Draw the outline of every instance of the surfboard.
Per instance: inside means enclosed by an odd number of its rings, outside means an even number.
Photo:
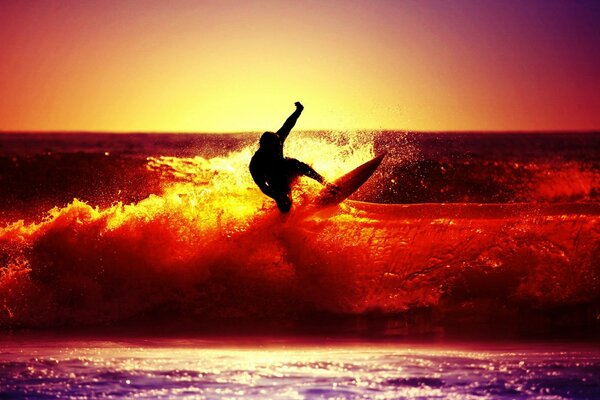
[[[362,186],[378,168],[386,154],[384,153],[359,166],[332,182],[337,187],[337,191],[326,187],[320,191],[313,203],[320,208],[326,208],[338,204],[347,198]]]

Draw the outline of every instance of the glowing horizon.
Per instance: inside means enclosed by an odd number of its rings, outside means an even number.
[[[0,131],[217,132],[256,132],[277,129],[293,108],[293,101],[301,100],[307,109],[298,123],[297,130],[537,131],[542,130],[600,130],[600,48],[599,7],[595,2],[537,1],[523,2],[413,1],[399,2],[333,1],[329,2],[225,1],[209,3],[182,0],[171,4],[159,1],[51,2],[0,2],[0,94]]]

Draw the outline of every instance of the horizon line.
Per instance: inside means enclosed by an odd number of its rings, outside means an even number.
[[[395,129],[325,129],[319,130],[315,129],[297,130],[294,132],[299,133],[337,132],[335,133],[348,132],[393,133],[401,132],[406,133],[431,134],[503,134],[563,134],[572,133],[587,134],[600,133],[600,128],[594,129],[579,130],[575,129],[571,130],[567,129],[541,130],[520,130],[516,129],[512,130],[417,130]],[[259,134],[266,131],[249,130],[247,131],[225,131],[221,132],[199,131],[115,131],[89,130],[0,130],[0,135],[7,134],[117,134],[130,134],[153,135],[165,134],[210,135],[230,135]]]

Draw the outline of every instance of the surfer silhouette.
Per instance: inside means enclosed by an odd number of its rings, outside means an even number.
[[[259,141],[260,146],[252,158],[249,167],[253,179],[263,193],[276,201],[278,209],[283,213],[289,212],[292,204],[291,186],[299,176],[306,176],[315,180],[322,184],[335,190],[335,186],[329,183],[309,165],[296,159],[283,156],[283,144],[304,108],[300,102],[295,102],[296,109],[287,119],[281,128],[276,132],[264,132]]]

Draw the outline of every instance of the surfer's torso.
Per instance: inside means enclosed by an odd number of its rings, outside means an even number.
[[[260,183],[265,183],[273,190],[279,192],[283,196],[290,191],[290,186],[295,177],[289,167],[289,159],[285,158],[281,155],[272,153],[259,149],[252,158],[249,167],[254,181],[262,188]],[[272,197],[272,193],[264,193]]]

